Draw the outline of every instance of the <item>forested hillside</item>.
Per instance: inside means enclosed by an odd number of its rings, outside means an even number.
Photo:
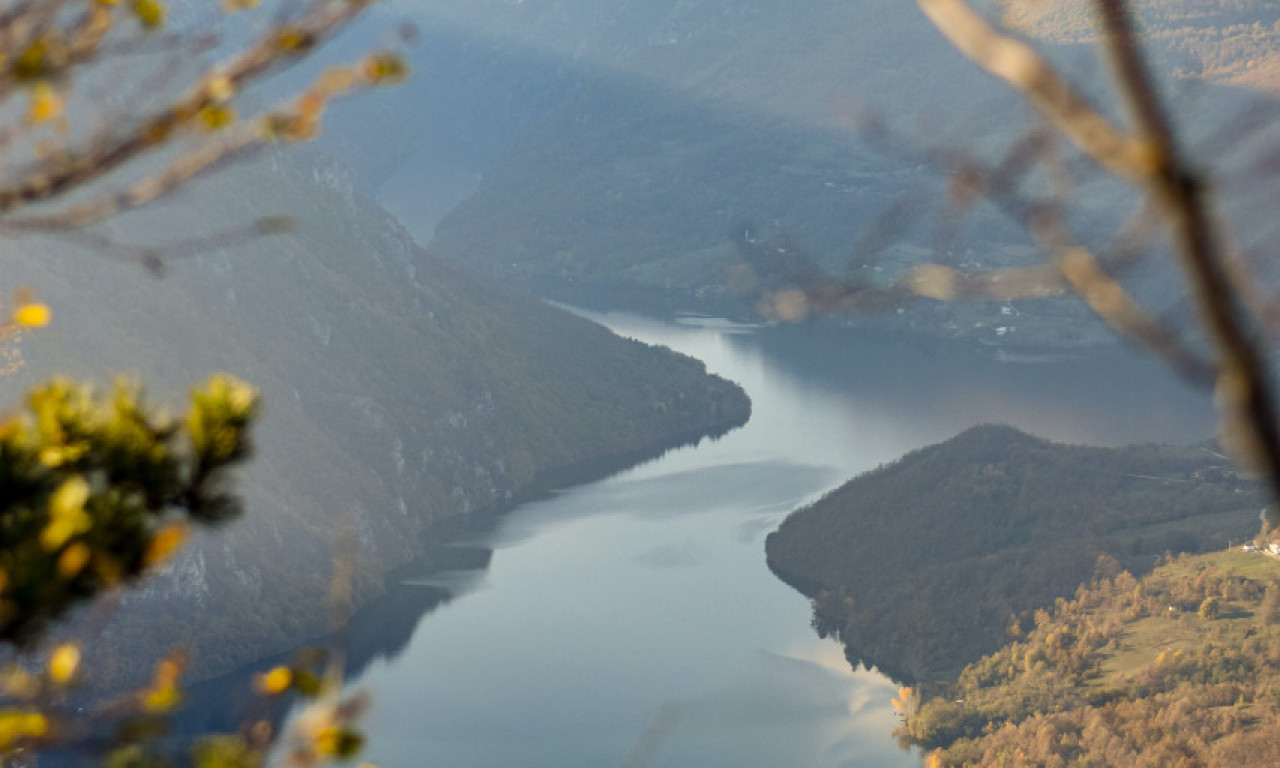
[[[1071,600],[1059,600],[1051,611],[1037,611],[1033,628],[996,652],[968,666],[942,694],[922,703],[913,691],[903,691],[905,720],[899,738],[937,751],[938,766],[1051,766],[1084,765],[1173,767],[1271,765],[1280,763],[1280,624],[1280,563],[1267,555],[1236,551],[1173,559],[1139,580],[1124,572],[1083,585]]]
[[[897,679],[927,683],[945,677],[1001,644],[1006,628],[1089,580],[1104,553],[1135,573],[1144,573],[1163,552],[1205,551],[1257,531],[1259,497],[1223,460],[1199,447],[1177,448],[1150,446],[1099,448],[1054,444],[1007,427],[975,427],[944,443],[925,448],[853,480],[811,506],[794,512],[767,540],[768,563],[778,576],[814,600],[814,628],[844,641],[850,662],[874,665]]]
[[[331,614],[343,617],[381,590],[380,576],[414,555],[420,535],[436,519],[508,505],[531,488],[587,477],[745,422],[750,404],[736,385],[707,375],[699,362],[616,337],[601,327],[493,285],[462,267],[418,249],[395,221],[355,193],[343,169],[313,154],[271,156],[227,171],[182,197],[101,233],[125,244],[154,245],[210,237],[203,246],[169,264],[164,279],[60,238],[3,241],[5,290],[28,284],[55,310],[54,325],[19,342],[26,367],[0,381],[0,395],[15,404],[26,387],[55,371],[109,384],[114,371],[137,375],[148,385],[153,403],[180,402],[186,388],[217,369],[231,372],[262,389],[266,413],[257,432],[258,452],[243,482],[249,512],[241,522],[201,538],[160,577],[124,599],[93,649],[104,654],[92,662],[99,680],[134,674],[132,658],[147,663],[175,644],[191,648],[197,678],[329,631]],[[294,234],[223,242],[217,233],[241,231],[263,213],[294,216]],[[332,606],[328,595],[337,567],[354,571],[354,603]],[[342,539],[357,541],[355,562],[334,563]],[[96,627],[103,614],[85,617]]]

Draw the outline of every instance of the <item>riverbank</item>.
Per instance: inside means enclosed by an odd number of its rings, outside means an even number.
[[[1110,352],[1122,346],[1120,338],[1073,295],[1013,302],[983,301],[940,302],[928,299],[912,299],[900,309],[844,314],[805,314],[797,322],[771,320],[760,313],[757,301],[737,296],[722,286],[716,290],[648,289],[631,285],[585,284],[559,280],[537,279],[512,283],[519,288],[553,302],[599,311],[621,311],[668,320],[691,314],[724,318],[746,324],[815,328],[900,339],[912,343],[941,343],[990,354],[1063,354],[1082,355]]]

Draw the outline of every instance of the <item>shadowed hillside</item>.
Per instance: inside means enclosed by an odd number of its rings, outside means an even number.
[[[21,341],[27,367],[0,383],[10,403],[39,378],[57,371],[107,383],[114,372],[134,373],[149,385],[153,403],[177,402],[190,384],[223,369],[259,386],[266,401],[256,456],[243,481],[249,512],[242,521],[203,538],[140,591],[126,593],[98,648],[130,649],[98,663],[99,677],[133,674],[128,659],[150,660],[174,644],[191,646],[198,678],[328,631],[331,613],[342,618],[381,590],[381,575],[412,557],[430,523],[451,516],[510,506],[523,492],[604,473],[674,445],[724,431],[746,420],[750,403],[736,386],[707,374],[700,362],[614,336],[599,326],[493,285],[461,266],[418,250],[399,224],[356,194],[342,169],[313,155],[275,156],[230,170],[169,204],[123,222],[108,234],[132,243],[158,244],[242,227],[264,213],[292,215],[297,232],[226,250],[215,247],[170,264],[167,277],[156,280],[139,267],[78,250],[60,239],[4,241],[6,290],[29,284],[55,311],[54,325]],[[328,595],[340,541],[355,542],[354,605],[331,605]]]

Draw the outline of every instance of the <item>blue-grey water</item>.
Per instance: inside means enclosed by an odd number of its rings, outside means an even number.
[[[515,510],[475,543],[494,550],[487,570],[425,579],[422,584],[448,584],[457,597],[422,617],[398,656],[373,662],[351,685],[372,691],[375,707],[364,723],[370,739],[364,758],[384,768],[615,767],[912,766],[920,759],[894,745],[893,682],[875,672],[851,670],[836,642],[815,637],[806,599],[775,579],[764,565],[763,540],[787,513],[863,471],[978,423],[996,421],[1069,442],[1189,441],[1209,436],[1212,426],[1207,400],[1174,384],[1159,368],[1122,353],[1089,362],[1050,358],[999,362],[969,352],[852,340],[842,335],[759,330],[704,318],[671,323],[612,313],[593,316],[622,334],[671,347],[705,361],[709,369],[742,384],[754,401],[751,423],[715,441],[683,448],[602,481],[566,490]]]

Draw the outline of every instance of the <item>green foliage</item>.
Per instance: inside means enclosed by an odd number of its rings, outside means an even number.
[[[27,643],[71,605],[117,583],[135,577],[163,559],[182,539],[183,525],[189,521],[208,524],[224,522],[239,513],[239,503],[227,486],[227,472],[250,454],[249,430],[258,409],[258,396],[251,387],[226,375],[216,375],[191,393],[192,405],[184,420],[148,409],[138,388],[120,380],[109,397],[96,397],[89,387],[58,377],[28,394],[26,412],[0,426],[0,598],[0,639]]]

